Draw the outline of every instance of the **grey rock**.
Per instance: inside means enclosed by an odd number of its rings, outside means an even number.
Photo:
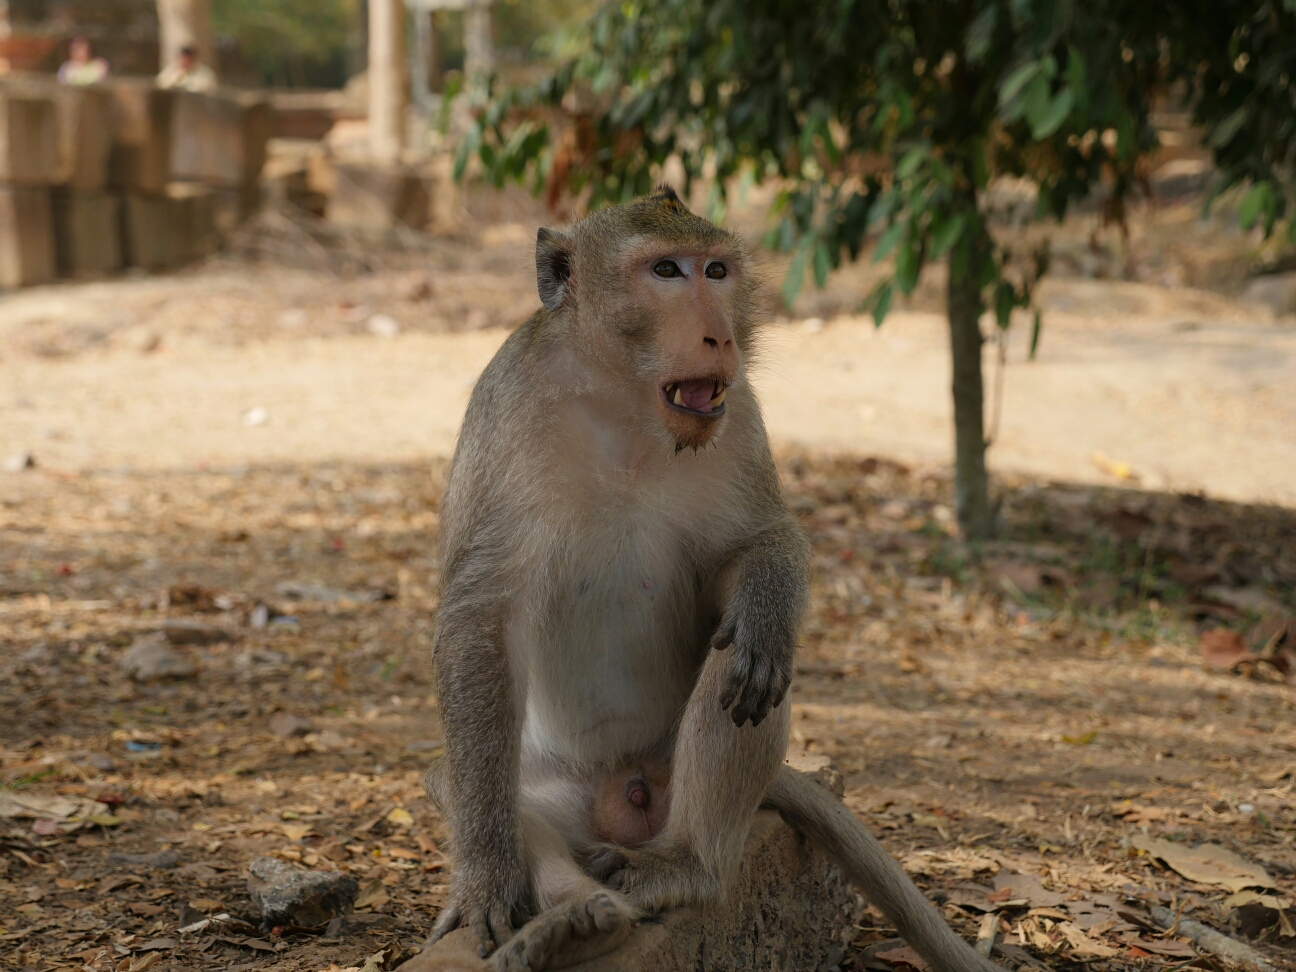
[[[1296,271],[1262,275],[1250,280],[1243,293],[1243,300],[1249,303],[1267,307],[1277,316],[1296,313]]]
[[[179,862],[179,854],[173,850],[164,850],[149,854],[137,853],[114,852],[107,855],[106,862],[111,865],[121,865],[148,870],[168,870],[176,867]]]
[[[270,729],[274,734],[283,738],[288,738],[296,736],[303,736],[313,731],[313,726],[309,721],[287,713],[279,713],[270,720]]]
[[[355,878],[341,873],[299,870],[276,858],[263,857],[254,860],[249,869],[248,890],[253,902],[267,925],[295,925],[303,927],[317,927],[350,910],[360,889]]]
[[[163,632],[166,639],[171,645],[207,645],[231,641],[232,637],[230,633],[219,626],[192,620],[172,619],[165,622]]]
[[[196,671],[194,665],[186,658],[172,649],[159,638],[149,637],[135,642],[121,657],[121,666],[126,674],[137,681],[148,681],[158,679],[180,679],[192,677]]]
[[[88,760],[89,764],[101,772],[110,772],[116,768],[116,762],[107,753],[97,753],[91,755]]]

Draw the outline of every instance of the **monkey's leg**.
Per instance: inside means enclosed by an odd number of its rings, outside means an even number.
[[[589,870],[625,892],[643,910],[712,902],[722,896],[735,875],[754,816],[778,772],[786,750],[790,721],[790,705],[779,705],[757,726],[738,727],[717,700],[730,678],[734,652],[710,652],[680,722],[672,761],[670,810],[664,830],[639,850],[608,849],[592,858]]]
[[[543,911],[528,922],[496,952],[493,961],[497,972],[537,972],[542,969],[563,968],[601,955],[613,949],[630,935],[637,913],[621,894],[601,886],[578,867],[565,840],[552,826],[535,815],[523,811],[523,837],[529,877],[536,900]]]
[[[916,887],[899,864],[841,802],[793,769],[781,768],[769,792],[766,803],[779,811],[786,821],[825,851],[846,873],[850,880],[891,920],[906,940],[929,964],[935,972],[1002,972],[954,933],[934,907]]]

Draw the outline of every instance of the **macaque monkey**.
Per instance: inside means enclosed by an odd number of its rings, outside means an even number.
[[[428,940],[466,924],[501,971],[563,967],[608,951],[627,937],[638,917],[669,907],[714,903],[733,881],[755,813],[772,806],[834,858],[937,972],[990,972],[995,968],[959,938],[864,827],[827,792],[782,764],[788,739],[794,640],[808,594],[809,544],[784,503],[748,367],[755,349],[755,280],[740,240],[693,214],[664,186],[646,199],[591,215],[564,231],[539,230],[536,257],[540,310],[509,337],[476,383],[464,421],[441,511],[442,577],[433,655],[447,752],[424,782],[451,829],[452,893]]]

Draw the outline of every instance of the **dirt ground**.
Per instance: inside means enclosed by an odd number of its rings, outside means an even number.
[[[446,896],[445,831],[416,782],[441,745],[427,654],[439,572],[433,549],[447,455],[472,378],[531,301],[528,226],[503,226],[468,242],[434,241],[361,276],[226,261],[174,277],[80,284],[8,296],[0,306],[0,440],[5,454],[32,453],[35,465],[0,477],[0,962],[17,969],[297,969],[388,968],[416,947]],[[1296,660],[1296,499],[1290,327],[1217,295],[1175,286],[1065,279],[1050,285],[1051,318],[1039,363],[1012,348],[1001,438],[992,453],[1002,497],[1003,537],[975,551],[953,537],[940,322],[917,305],[873,333],[871,325],[807,303],[775,332],[759,378],[790,502],[815,542],[812,613],[803,632],[793,693],[794,745],[831,756],[846,776],[848,802],[970,939],[993,911],[1011,956],[1060,969],[1229,968],[1149,923],[1157,904],[1252,944],[1280,967],[1296,962],[1289,907],[1296,884],[1296,731],[1288,675]],[[334,930],[260,928],[245,886],[249,861],[266,853],[308,868],[350,871],[362,885],[357,918]],[[124,665],[133,647],[170,641],[179,667],[168,678],[135,679]],[[895,934],[870,912],[841,967],[905,969],[864,951]],[[1206,841],[1239,855],[1209,857]]]

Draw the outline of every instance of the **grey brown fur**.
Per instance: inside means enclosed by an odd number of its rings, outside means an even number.
[[[717,901],[731,881],[754,815],[763,802],[773,806],[833,855],[940,972],[985,972],[994,968],[951,932],[897,865],[857,821],[781,764],[787,743],[794,637],[807,600],[809,545],[783,502],[759,407],[745,373],[753,352],[753,281],[740,240],[691,214],[667,188],[628,206],[595,214],[563,231],[542,230],[537,241],[537,279],[543,307],[505,342],[474,388],[451,471],[441,515],[442,589],[433,650],[447,756],[427,777],[427,789],[449,823],[455,865],[451,896],[430,938],[468,924],[499,969],[561,967],[606,951],[624,939],[639,916],[664,908]],[[669,808],[660,831],[633,849],[608,843],[590,827],[599,782],[644,759],[669,766]]]

